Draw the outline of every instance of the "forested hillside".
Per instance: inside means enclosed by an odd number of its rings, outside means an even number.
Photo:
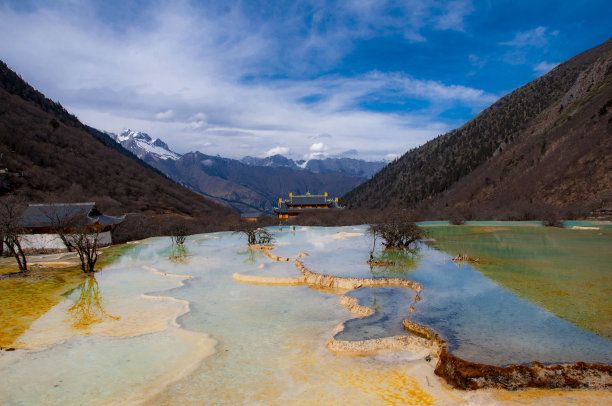
[[[612,47],[612,39],[571,59],[539,78],[505,96],[460,128],[438,137],[420,147],[410,151],[383,169],[370,180],[354,189],[342,198],[342,202],[350,207],[375,208],[398,207],[417,207],[433,216],[445,210],[450,211],[459,209],[466,213],[486,208],[486,217],[523,216],[510,205],[524,205],[562,207],[588,205],[602,198],[612,190],[610,170],[610,108],[605,107],[611,103],[610,51]],[[578,185],[586,182],[579,192],[569,185]],[[469,176],[477,173],[482,178],[479,182]],[[598,174],[600,178],[589,177],[588,173]],[[529,179],[523,177],[525,171],[529,171]],[[514,182],[521,177],[522,183]],[[487,170],[481,168],[487,163]]]

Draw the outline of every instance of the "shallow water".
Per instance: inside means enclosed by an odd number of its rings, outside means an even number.
[[[597,230],[573,230],[544,227],[510,227],[506,226],[488,227],[463,226],[443,227],[428,227],[429,235],[436,240],[431,245],[451,256],[462,254],[479,261],[470,264],[486,276],[519,295],[580,327],[612,340],[612,307],[609,302],[612,294],[612,232],[604,224],[589,222],[589,226],[601,227]]]
[[[445,254],[425,246],[402,267],[370,268],[366,263],[371,245],[365,227],[274,229],[277,239],[275,255],[296,257],[299,251],[310,254],[301,260],[312,271],[343,276],[375,277],[394,276],[418,281],[424,286],[420,301],[414,302],[415,292],[404,288],[364,288],[348,293],[377,311],[372,317],[357,319],[338,303],[338,295],[310,289],[306,286],[267,286],[238,283],[232,277],[232,273],[275,276],[298,276],[299,272],[292,262],[273,262],[261,252],[246,250],[246,241],[236,234],[224,233],[193,236],[187,240],[186,251],[177,257],[167,238],[153,238],[133,247],[96,275],[99,307],[108,315],[86,326],[75,323],[74,306],[83,298],[78,288],[39,319],[17,341],[21,347],[34,349],[0,353],[0,403],[21,404],[100,404],[148,401],[152,404],[315,404],[432,404],[438,399],[453,399],[431,376],[433,366],[406,353],[383,354],[375,357],[350,358],[332,355],[324,346],[338,323],[348,321],[337,339],[358,340],[404,334],[400,324],[403,318],[425,323],[448,340],[451,352],[469,360],[489,363],[574,361],[610,362],[612,342],[578,328],[495,283],[467,264],[459,268]],[[169,274],[194,276],[189,279],[174,277]]]
[[[405,269],[403,274],[396,272],[377,273],[377,268],[371,269],[366,263],[369,246],[368,238],[356,237],[334,240],[332,231],[311,230],[303,238],[310,233],[311,255],[303,259],[304,264],[313,271],[340,276],[379,277],[384,276],[401,277],[422,283],[421,301],[414,303],[415,312],[410,313],[409,309],[414,301],[414,292],[399,288],[363,288],[348,294],[359,299],[360,304],[369,306],[377,310],[376,314],[367,318],[352,320],[346,323],[346,328],[336,338],[353,341],[403,334],[401,322],[405,318],[431,327],[448,342],[450,352],[464,359],[476,362],[500,365],[537,361],[547,363],[584,361],[598,363],[610,363],[612,359],[612,341],[583,330],[501,287],[464,262],[460,268],[446,255],[426,246],[421,246],[413,268]],[[322,242],[317,250],[315,240]],[[357,232],[363,228],[352,230]]]

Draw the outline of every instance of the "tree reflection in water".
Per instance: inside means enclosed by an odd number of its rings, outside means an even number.
[[[238,255],[244,255],[248,257],[243,260],[244,265],[245,264],[250,265],[255,264],[255,251],[249,248],[247,250],[243,251],[236,251],[237,256]]]
[[[84,329],[96,323],[100,323],[107,318],[119,321],[119,317],[113,316],[107,313],[103,308],[101,302],[100,290],[99,285],[94,275],[91,275],[86,277],[83,283],[80,287],[80,294],[74,305],[69,308],[69,312],[74,320],[73,325],[75,328]]]
[[[177,263],[185,264],[188,263],[188,253],[184,245],[180,243],[173,243],[171,248],[171,252],[169,258],[172,262]]]
[[[423,258],[423,255],[420,251],[419,246],[411,249],[385,249],[377,255],[373,256],[371,261],[369,261],[371,274],[374,278],[387,277],[405,277],[412,271],[416,269]]]

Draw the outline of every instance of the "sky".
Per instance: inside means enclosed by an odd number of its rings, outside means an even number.
[[[543,74],[569,58],[609,39],[612,32],[612,1],[475,0],[429,1],[418,0],[310,1],[225,0],[221,1],[37,0],[0,1],[0,58],[34,87],[62,105],[84,123],[104,131],[118,133],[127,128],[147,132],[152,138],[161,138],[176,152],[198,151],[237,159],[247,155],[263,157],[278,153],[297,159],[344,157],[388,161],[468,121],[499,98]]]

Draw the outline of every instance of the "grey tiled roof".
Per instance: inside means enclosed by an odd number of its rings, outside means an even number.
[[[70,220],[70,226],[83,226],[95,224],[97,222],[104,226],[117,224],[121,223],[124,219],[123,217],[115,217],[103,215],[98,211],[93,202],[85,203],[47,204],[32,204],[28,206],[21,216],[20,225],[26,228],[38,228],[51,227],[57,224],[58,220],[63,221]]]
[[[286,200],[287,205],[309,205],[318,204],[316,205],[326,204],[331,202],[334,200],[329,200],[323,195],[302,195],[298,196],[293,196]]]
[[[316,208],[301,208],[304,206],[325,206],[331,209],[342,209],[335,200],[323,195],[299,195],[290,197],[279,202],[279,206],[274,208],[274,212],[278,214],[281,213],[295,213],[313,210],[320,210]]]

